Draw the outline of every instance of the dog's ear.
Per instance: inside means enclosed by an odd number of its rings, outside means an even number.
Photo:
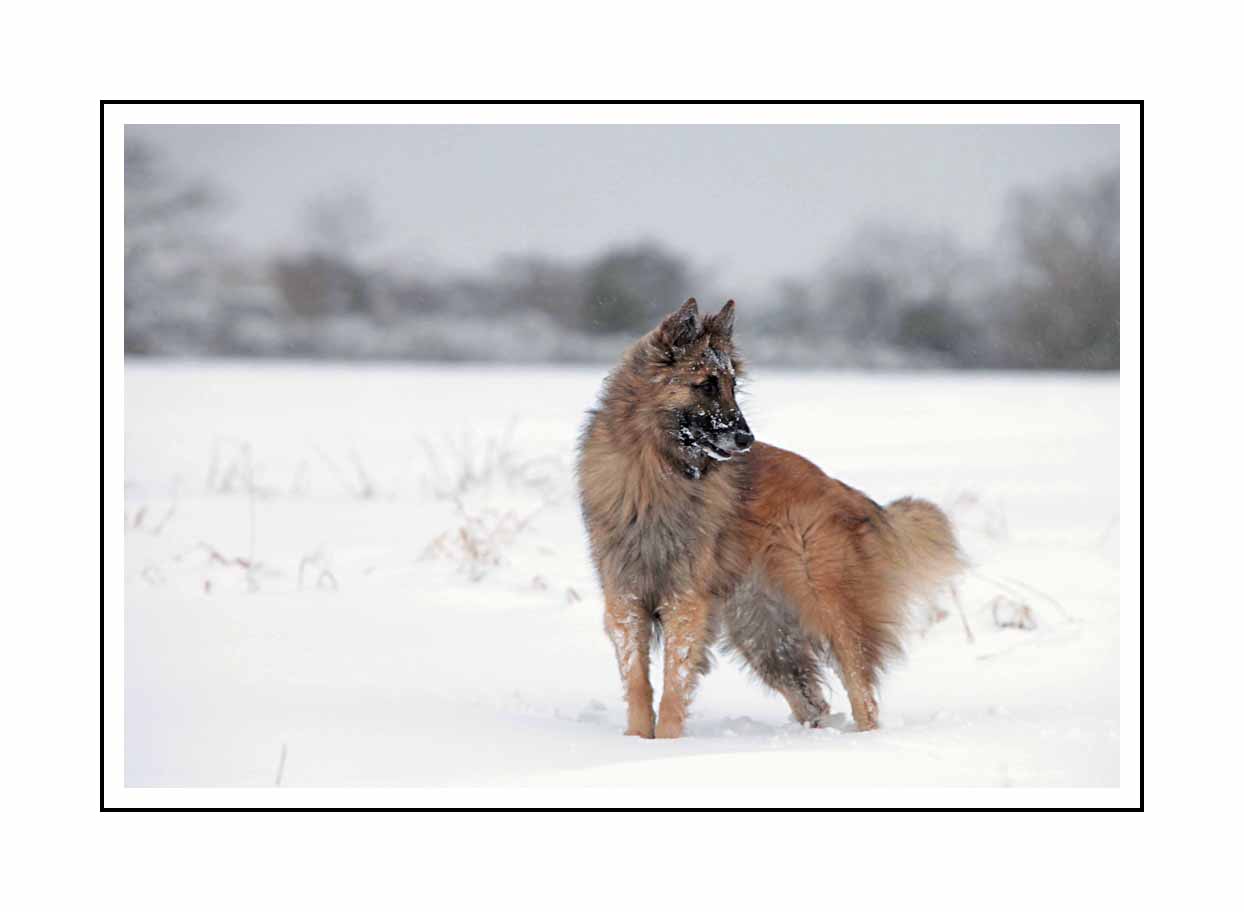
[[[695,340],[699,332],[699,317],[697,303],[694,298],[689,298],[679,309],[665,318],[658,329],[658,338],[666,345],[671,348],[686,346]]]
[[[707,318],[705,322],[705,328],[712,333],[725,339],[730,339],[733,333],[735,310],[735,303],[732,299],[727,301],[720,312]]]

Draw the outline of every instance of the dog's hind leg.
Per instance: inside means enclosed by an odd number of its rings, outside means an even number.
[[[752,655],[745,649],[736,647],[758,677],[785,698],[796,721],[813,728],[824,727],[828,722],[830,707],[825,698],[820,664],[810,641],[805,637],[786,643],[775,653]]]
[[[839,668],[858,731],[876,728],[878,720],[876,690],[885,661],[900,652],[898,623],[899,615],[881,577],[877,575],[871,528],[864,527],[845,532],[832,526],[799,530],[790,536],[785,547],[772,549],[767,556],[767,574],[797,610],[800,626],[817,644],[828,642]]]
[[[876,728],[878,723],[878,709],[876,690],[879,668],[878,664],[868,658],[865,644],[862,638],[848,628],[841,628],[831,638],[831,649],[848,696],[857,730],[864,731]]]
[[[740,656],[760,680],[784,696],[797,722],[819,728],[828,722],[830,708],[824,697],[821,661],[811,641],[800,628],[794,610],[756,579],[745,581],[724,604],[723,615],[727,645]]]
[[[624,734],[653,739],[655,724],[653,705],[653,692],[649,677],[650,651],[653,627],[652,618],[638,599],[606,592],[605,628],[614,646],[627,704],[627,728]]]
[[[869,629],[864,622],[866,616],[839,587],[827,584],[818,587],[808,573],[789,574],[783,582],[783,588],[797,607],[802,627],[810,632],[821,645],[820,651],[834,662],[847,692],[857,730],[864,731],[876,728],[878,720],[876,689],[882,663]]]

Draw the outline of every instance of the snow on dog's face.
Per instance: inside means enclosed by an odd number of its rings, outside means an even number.
[[[651,335],[652,364],[650,382],[662,388],[659,393],[667,418],[665,423],[685,472],[689,477],[699,478],[710,463],[726,461],[749,450],[754,438],[735,399],[736,385],[741,369],[732,342],[734,302],[729,300],[719,313],[701,318],[694,299],[689,299],[680,309],[667,317]]]

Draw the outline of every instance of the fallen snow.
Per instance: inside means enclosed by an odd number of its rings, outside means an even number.
[[[842,786],[846,785],[1107,786],[1119,784],[1118,386],[1114,377],[820,374],[756,370],[741,405],[759,439],[796,450],[881,502],[912,492],[941,502],[956,520],[976,571],[960,585],[972,644],[950,599],[940,605],[946,616],[911,638],[908,661],[885,679],[878,732],[855,733],[841,689],[832,692],[830,728],[811,731],[790,721],[786,705],[723,659],[699,688],[686,739],[656,742],[623,737],[625,718],[613,647],[603,630],[601,598],[590,568],[570,475],[576,437],[604,370],[483,367],[330,367],[134,364],[126,371],[126,785],[513,785]],[[659,696],[660,656],[652,664]]]

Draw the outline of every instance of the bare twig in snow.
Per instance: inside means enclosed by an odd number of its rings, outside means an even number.
[[[1029,605],[1002,595],[994,597],[990,604],[991,611],[995,625],[1001,628],[1009,627],[1025,630],[1035,630],[1037,625]]]
[[[244,445],[244,454],[246,470],[246,479],[248,498],[249,522],[249,542],[247,568],[247,584],[250,591],[257,591],[258,585],[253,575],[255,546],[255,495],[252,458],[249,445]]]
[[[230,437],[217,437],[213,441],[207,476],[205,484],[208,491],[219,494],[231,493],[239,480],[245,483],[249,481],[250,446],[245,441]]]
[[[1075,622],[1077,619],[1067,611],[1056,599],[1040,590],[1022,581],[1008,577],[1007,581],[1041,598],[1046,601],[1058,610],[1066,620]]]
[[[358,483],[352,481],[340,467],[319,446],[313,446],[314,451],[331,473],[345,492],[352,497],[362,500],[374,499],[377,493],[374,483],[356,450],[351,450],[351,459]]]
[[[315,579],[316,589],[336,591],[340,588],[337,579],[331,570],[324,565],[324,557],[322,551],[318,551],[313,554],[305,556],[300,561],[298,572],[298,589],[303,590],[307,569],[315,569],[319,571]]]
[[[1008,577],[1005,581],[994,578],[982,573],[978,570],[973,569],[968,572],[980,579],[1023,601],[1023,593],[1015,589],[1018,587],[1045,600],[1058,610],[1066,620],[1072,623],[1079,623],[1078,619],[1072,615],[1056,600],[1050,596],[1021,581]]]
[[[431,541],[420,555],[421,560],[437,557],[456,559],[472,581],[480,581],[490,568],[500,564],[502,550],[513,542],[543,508],[538,508],[526,517],[520,518],[510,510],[498,517],[492,510],[479,515],[468,514],[460,501],[455,501],[462,516],[462,526],[443,533]]]
[[[559,460],[549,457],[521,459],[511,443],[515,423],[512,419],[503,434],[485,439],[478,447],[473,435],[469,432],[459,439],[446,439],[439,448],[449,453],[448,465],[442,458],[442,454],[426,439],[419,443],[427,456],[428,471],[424,479],[437,497],[453,501],[476,489],[486,487],[496,482],[502,482],[512,487],[531,490],[547,501],[554,497],[558,479],[567,475]]]
[[[975,638],[970,626],[960,598],[957,586],[952,583],[949,587],[950,592],[958,612],[969,644],[975,644]]]
[[[361,499],[368,500],[373,499],[376,495],[376,487],[370,475],[367,471],[359,455],[356,450],[351,450],[351,455],[359,481],[359,488],[358,495]]]
[[[235,566],[245,569],[250,569],[251,563],[248,559],[239,557],[230,559],[207,542],[201,541],[196,545],[196,549],[202,549],[206,551],[210,560],[224,566]]]
[[[152,535],[160,535],[168,523],[176,513],[176,501],[170,505],[157,524],[149,530]]]

